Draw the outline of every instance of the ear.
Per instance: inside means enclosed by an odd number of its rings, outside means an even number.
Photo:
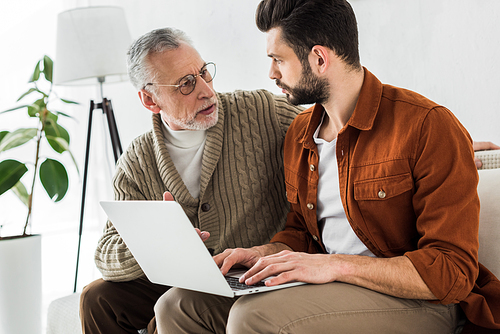
[[[327,68],[328,68],[330,62],[328,49],[324,47],[319,45],[315,45],[311,50],[309,57],[311,68],[319,74],[321,74],[325,73]]]
[[[138,93],[140,99],[142,103],[146,108],[154,113],[158,113],[162,110],[161,109],[156,103],[154,98],[152,94],[144,89],[141,89]]]

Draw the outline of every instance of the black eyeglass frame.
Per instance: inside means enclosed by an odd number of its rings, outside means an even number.
[[[173,85],[154,83],[148,83],[144,85],[143,90],[149,85],[155,85],[161,87],[174,87],[178,89],[180,93],[184,95],[188,95],[192,93],[196,87],[197,77],[201,77],[206,83],[210,83],[215,78],[216,72],[216,64],[213,62],[208,62],[203,66],[198,74],[189,74],[183,77],[179,80],[180,84]],[[210,74],[210,79],[207,81],[204,77],[205,73],[203,72],[206,71]],[[191,89],[187,92],[183,91],[183,87],[189,87],[185,84],[190,84]],[[207,68],[208,65],[213,65],[213,74],[208,71]]]

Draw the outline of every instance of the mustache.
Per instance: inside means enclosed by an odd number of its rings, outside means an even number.
[[[197,113],[202,111],[203,110],[207,109],[213,105],[217,104],[217,98],[214,97],[207,100],[196,112]]]
[[[289,91],[291,90],[291,88],[281,82],[280,79],[275,79],[275,82],[278,87],[286,90]]]

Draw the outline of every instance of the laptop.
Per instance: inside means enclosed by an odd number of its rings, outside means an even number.
[[[224,277],[209,252],[182,208],[177,202],[171,201],[103,201],[99,203],[149,280],[154,283],[224,296],[231,297],[280,289],[305,284],[301,282],[293,282],[271,287],[265,286],[263,282],[250,286],[238,283],[238,279],[246,270],[232,270]],[[232,283],[240,286],[231,287]]]

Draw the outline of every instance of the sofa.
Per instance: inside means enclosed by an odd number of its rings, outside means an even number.
[[[496,277],[500,278],[500,244],[498,240],[500,237],[500,149],[493,151],[482,151],[476,152],[476,157],[480,158],[483,163],[483,167],[478,171],[479,175],[478,193],[481,205],[480,213],[479,236],[479,261],[489,269]]]
[[[500,278],[500,244],[498,240],[500,237],[500,150],[494,151],[482,151],[476,152],[476,157],[480,158],[483,163],[482,168],[478,170],[479,176],[478,192],[481,204],[479,231],[479,261],[483,264],[498,277]],[[47,318],[47,334],[81,334],[82,332],[80,325],[79,312],[79,292],[71,295],[57,299],[51,302],[49,306]],[[144,329],[138,333],[147,333]]]

